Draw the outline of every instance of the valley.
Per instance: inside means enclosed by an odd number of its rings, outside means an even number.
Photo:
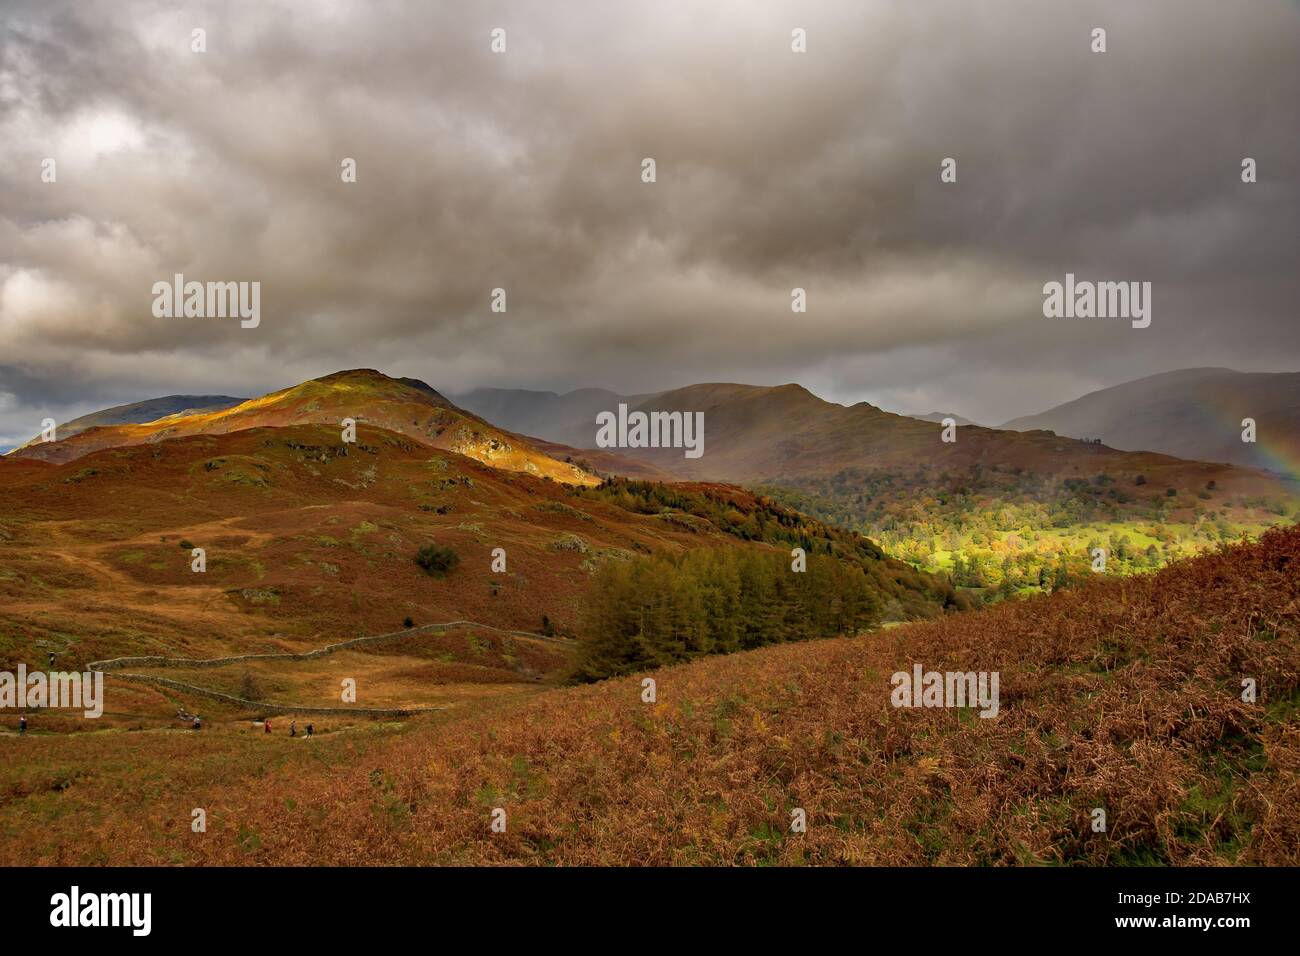
[[[461,410],[423,383],[355,369],[232,405],[73,428],[62,442],[31,445],[0,460],[0,666],[104,671],[107,703],[99,720],[49,708],[31,714],[25,735],[0,727],[6,759],[0,778],[0,830],[36,862],[143,864],[457,863],[650,864],[1278,863],[1290,860],[1295,760],[1298,535],[1292,486],[1265,472],[963,425],[954,446],[938,442],[939,426],[864,406],[833,406],[796,387],[701,386],[659,406],[704,415],[710,443],[698,459],[661,447],[586,450],[509,432]],[[889,673],[940,667],[997,675],[1000,698],[980,716],[973,708],[893,710]],[[1105,839],[1085,840],[1074,819],[1099,802],[1130,807]],[[189,840],[187,809],[198,800],[211,812],[211,840]],[[506,812],[510,838],[490,841],[479,817]],[[1264,690],[1248,707],[1232,688],[1245,672]],[[780,822],[797,807],[813,824],[796,840]],[[1159,783],[1143,804],[1125,781],[1134,775]],[[73,845],[57,836],[72,825],[91,834]],[[338,425],[355,419],[355,442]]]
[[[708,383],[648,396],[631,414],[683,413],[702,417],[707,453],[699,458],[629,440],[605,466],[628,472],[627,459],[678,479],[737,482],[834,525],[863,534],[918,569],[945,574],[979,600],[998,599],[1078,584],[1092,574],[1095,549],[1105,549],[1108,573],[1144,573],[1190,555],[1300,520],[1300,481],[1288,473],[1113,448],[1094,439],[1066,438],[1045,430],[1007,431],[971,425],[957,427],[953,443],[943,442],[940,422],[892,414],[865,403],[846,406],[824,401],[798,385],[771,387]],[[494,405],[509,413],[516,407],[499,394]],[[1224,440],[1240,441],[1237,430],[1222,428]],[[1286,420],[1269,415],[1270,428],[1287,427]],[[555,411],[571,410],[567,396]]]

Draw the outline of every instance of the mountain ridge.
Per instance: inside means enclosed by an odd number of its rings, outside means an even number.
[[[570,483],[593,485],[599,480],[573,464],[558,461],[538,450],[521,437],[507,432],[460,408],[436,390],[418,379],[396,379],[372,369],[348,369],[315,378],[215,411],[167,416],[152,422],[95,426],[54,442],[37,442],[15,450],[8,456],[67,462],[104,448],[159,442],[170,438],[204,434],[221,434],[255,427],[329,423],[340,428],[344,419],[354,419],[360,432],[368,425],[380,425],[436,449],[455,451],[504,470],[526,472]]]

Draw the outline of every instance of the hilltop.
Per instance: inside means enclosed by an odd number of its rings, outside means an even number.
[[[154,421],[92,427],[50,443],[34,442],[12,452],[9,457],[24,457],[65,463],[100,449],[150,443],[193,435],[223,434],[251,428],[327,423],[338,428],[345,417],[356,421],[359,434],[371,426],[395,431],[430,447],[464,454],[503,470],[524,472],[576,484],[596,484],[599,479],[574,465],[557,461],[534,448],[527,440],[505,432],[454,405],[426,383],[413,379],[395,379],[369,368],[337,372],[228,407],[206,412],[173,414]]]

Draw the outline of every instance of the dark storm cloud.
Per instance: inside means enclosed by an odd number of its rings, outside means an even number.
[[[424,378],[450,392],[480,384],[656,390],[700,380],[801,381],[827,397],[919,411],[950,410],[995,423],[1118,381],[1182,365],[1300,368],[1300,335],[1295,332],[1297,7],[1281,0],[1236,8],[1218,2],[1078,3],[523,3],[127,2],[111,5],[8,1],[0,28],[0,429],[0,439],[32,435],[41,417],[172,392],[251,393],[358,364]],[[1153,326],[1046,321],[1041,315],[1041,285],[1064,274],[1154,283]],[[154,319],[152,284],[180,272],[192,279],[261,281],[263,321],[255,330],[221,319]],[[1240,183],[1242,156],[1260,161],[1260,183]],[[809,313],[790,313],[791,287],[808,289]],[[939,161],[957,158],[958,183],[939,183]],[[489,312],[491,288],[508,290],[508,314]],[[1092,27],[1108,29],[1108,53],[1089,52]],[[808,54],[790,53],[790,30],[808,30]],[[640,160],[657,159],[658,183],[640,183]],[[489,32],[506,28],[508,52],[491,54]],[[57,159],[58,183],[40,182],[42,158]],[[340,182],[342,158],[357,159],[358,183]],[[207,53],[190,52],[193,28],[207,30]]]

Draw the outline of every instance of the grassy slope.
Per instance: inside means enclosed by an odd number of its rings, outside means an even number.
[[[703,521],[687,529],[660,516],[633,514],[609,504],[577,498],[569,486],[490,468],[455,453],[439,453],[393,433],[371,429],[346,449],[331,426],[292,426],[177,439],[154,445],[107,449],[63,465],[15,459],[0,460],[0,492],[11,505],[0,518],[0,667],[45,662],[34,642],[42,639],[66,648],[61,667],[124,654],[201,656],[313,646],[360,635],[398,630],[407,615],[420,624],[466,619],[536,631],[544,614],[566,626],[596,562],[637,552],[740,543]],[[444,579],[429,578],[414,563],[415,552],[430,540],[457,549],[461,564]],[[190,547],[207,549],[207,572],[191,573]],[[494,547],[508,551],[507,574],[489,571]]]
[[[1189,560],[1154,575],[1101,581],[1087,588],[849,639],[780,646],[659,671],[657,704],[642,704],[640,677],[538,694],[526,701],[483,700],[469,710],[301,741],[242,732],[98,733],[0,738],[0,863],[673,863],[1125,864],[1300,864],[1300,527],[1270,532],[1262,541]],[[1002,715],[985,721],[968,711],[892,709],[888,676],[915,661],[928,668],[1000,671]],[[508,832],[489,832],[489,811],[498,805],[508,811]],[[1108,833],[1092,834],[1089,813],[1096,806],[1108,810]],[[787,832],[793,806],[808,811],[808,833]],[[208,810],[208,833],[190,832],[191,808]],[[1239,699],[1245,675],[1259,682],[1259,703]]]
[[[544,620],[570,635],[595,572],[604,562],[705,547],[790,548],[789,537],[863,565],[908,617],[938,614],[943,590],[908,566],[882,558],[872,544],[727,487],[677,485],[664,500],[637,499],[633,508],[601,492],[501,471],[452,452],[441,453],[393,432],[367,429],[356,445],[342,446],[333,427],[302,425],[177,438],[156,444],[105,449],[61,465],[22,459],[0,460],[0,495],[12,505],[0,518],[0,669],[45,667],[51,649],[58,669],[83,669],[88,661],[139,655],[197,658],[310,649],[344,639],[401,630],[407,617],[419,626],[463,619],[528,632],[544,630]],[[350,655],[346,674],[365,684],[363,705],[417,707],[481,697],[503,682],[532,693],[537,682],[558,681],[572,666],[573,647],[464,629],[373,648]],[[217,670],[154,674],[251,699],[319,706],[337,705],[339,661],[322,664],[240,664]],[[168,694],[134,686],[110,723],[173,719],[176,708]],[[461,562],[443,578],[429,577],[413,561],[418,549],[431,542],[454,549]],[[194,546],[206,549],[206,573],[189,570]],[[492,572],[492,551],[507,551],[507,572]],[[742,539],[766,520],[767,544]],[[42,716],[42,727],[82,731],[75,720],[51,724]],[[202,713],[235,718],[206,703]],[[261,690],[241,693],[246,678]]]

